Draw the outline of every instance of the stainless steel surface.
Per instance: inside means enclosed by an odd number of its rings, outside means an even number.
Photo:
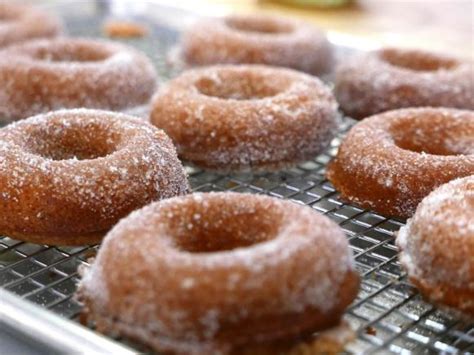
[[[324,153],[295,168],[277,173],[221,175],[189,168],[190,180],[195,191],[221,191],[228,190],[269,195],[307,205],[336,221],[345,231],[355,256],[357,267],[362,276],[361,290],[356,300],[346,312],[346,317],[357,332],[357,340],[346,349],[351,353],[463,353],[474,352],[474,324],[459,319],[423,301],[415,288],[408,283],[397,259],[397,250],[394,244],[394,234],[405,221],[390,218],[343,203],[338,194],[324,176],[326,163],[335,155],[341,138],[354,122],[345,118],[341,124],[339,134]],[[82,346],[81,339],[87,338],[95,346],[109,346],[103,338],[69,323],[65,319],[77,321],[80,307],[72,297],[78,280],[77,268],[95,254],[97,247],[49,247],[22,242],[0,236],[0,286],[19,297],[12,298],[5,293],[0,293],[0,322],[9,323],[18,333],[29,332],[35,338],[67,350]],[[169,26],[169,21],[163,21],[162,25],[149,23],[153,30],[150,37],[125,42],[147,52],[155,62],[161,77],[164,81],[176,73],[166,66],[166,53],[175,42],[179,34]],[[77,3],[59,8],[64,15],[71,35],[100,36],[103,17],[97,8],[82,8]],[[161,10],[156,7],[149,18],[159,19]],[[18,298],[40,305],[44,310],[39,310]],[[48,332],[53,332],[57,336],[51,337]],[[139,21],[148,22],[144,17]]]
[[[135,352],[124,346],[104,337],[100,336],[90,330],[75,323],[66,318],[57,317],[55,314],[50,312],[7,291],[0,289],[0,298],[1,302],[0,313],[0,324],[2,324],[2,329],[8,328],[12,331],[22,330],[21,334],[23,335],[26,341],[34,341],[50,353],[63,353],[70,354],[76,352],[80,349],[82,353],[93,354],[102,354],[107,353],[121,355],[131,355]]]

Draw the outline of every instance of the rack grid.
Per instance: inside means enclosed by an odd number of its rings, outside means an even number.
[[[357,339],[346,348],[347,353],[400,353],[474,353],[474,325],[425,302],[406,278],[397,258],[397,250],[394,244],[395,232],[404,224],[403,220],[390,218],[344,203],[337,192],[325,178],[325,166],[335,154],[342,137],[355,122],[349,118],[342,118],[338,135],[323,154],[294,168],[276,173],[220,175],[187,166],[191,185],[194,191],[233,191],[268,195],[306,205],[336,221],[344,230],[354,253],[357,268],[362,275],[361,288],[357,298],[344,315],[356,332]],[[43,307],[60,316],[79,321],[80,306],[73,297],[79,277],[76,270],[97,252],[98,246],[70,247],[51,247],[23,242],[6,237],[0,237],[0,287]],[[178,32],[168,27],[149,23],[152,28],[152,35],[142,39],[124,41],[148,53],[155,63],[162,81],[168,79],[177,73],[166,64],[166,54],[178,37]],[[75,12],[73,16],[65,16],[70,35],[100,36],[100,26],[105,15],[98,10],[92,15],[88,13],[87,22],[85,15]]]

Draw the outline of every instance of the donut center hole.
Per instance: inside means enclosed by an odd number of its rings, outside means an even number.
[[[277,234],[279,229],[282,216],[279,211],[269,210],[257,202],[255,206],[238,206],[226,201],[221,201],[208,206],[205,210],[190,206],[180,209],[179,216],[173,218],[171,222],[171,232],[174,244],[178,249],[192,253],[208,253],[233,250],[233,249],[249,247],[273,239]]]
[[[271,19],[264,18],[260,18],[230,17],[225,20],[226,25],[231,28],[240,31],[246,32],[250,32],[262,34],[277,34],[288,33],[292,32],[293,28],[290,24],[281,22]]]
[[[42,157],[46,159],[59,161],[62,160],[89,160],[107,156],[117,150],[117,146],[120,139],[119,134],[111,132],[101,125],[97,124],[88,124],[87,127],[82,127],[51,125],[51,127],[35,127],[25,135],[26,139],[25,143],[25,147],[28,152]]]
[[[448,70],[457,67],[458,63],[455,59],[444,58],[428,53],[413,51],[404,51],[388,49],[380,52],[381,59],[394,66],[415,71],[427,71]]]
[[[287,86],[284,82],[280,83],[281,79],[273,78],[273,83],[269,78],[258,75],[252,72],[230,72],[221,72],[214,76],[204,77],[195,82],[195,86],[200,93],[204,95],[223,99],[244,100],[253,100],[266,98],[275,96],[283,90],[282,86]]]
[[[433,155],[450,156],[472,154],[474,153],[474,126],[458,124],[443,125],[442,120],[438,120],[434,117],[427,117],[424,119],[401,120],[391,127],[391,132],[394,142],[399,148],[418,153],[424,153]]]
[[[103,49],[99,48],[87,48],[81,45],[75,46],[66,46],[68,45],[55,48],[48,48],[42,47],[36,49],[32,56],[36,59],[49,62],[97,62],[102,61],[106,59],[110,56],[109,52]]]

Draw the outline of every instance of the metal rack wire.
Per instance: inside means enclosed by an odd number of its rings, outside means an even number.
[[[341,139],[354,122],[350,119],[343,119],[338,135],[323,154],[295,168],[276,173],[220,175],[188,167],[193,191],[222,191],[227,190],[268,195],[292,200],[309,206],[336,221],[345,231],[355,256],[357,267],[362,276],[361,289],[356,300],[347,311],[346,317],[356,331],[358,337],[347,349],[347,353],[441,353],[474,352],[474,324],[465,322],[423,301],[415,288],[408,283],[397,259],[397,250],[394,244],[394,234],[405,221],[390,218],[343,203],[338,194],[324,176],[326,163],[334,156]],[[77,268],[95,254],[98,247],[50,247],[23,242],[0,236],[0,287],[43,307],[62,317],[78,320],[80,305],[72,298],[78,279]],[[159,73],[164,80],[173,74],[166,65],[165,53],[176,40],[178,34],[169,28],[153,25],[154,36],[128,42],[145,51],[154,59]],[[87,18],[87,27],[84,18],[75,13],[74,17],[66,20],[71,34],[96,36],[100,33],[101,15]]]

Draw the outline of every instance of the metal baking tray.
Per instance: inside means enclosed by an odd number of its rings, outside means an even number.
[[[357,267],[362,276],[361,288],[356,300],[348,309],[345,316],[356,332],[357,339],[347,346],[346,353],[424,353],[474,353],[474,324],[462,320],[423,301],[414,287],[408,282],[397,258],[397,250],[394,244],[394,233],[404,224],[403,220],[389,218],[342,202],[337,192],[324,177],[326,164],[335,154],[341,139],[355,121],[345,117],[341,123],[338,134],[324,153],[292,169],[275,173],[222,175],[187,167],[194,191],[233,191],[268,195],[291,200],[308,206],[336,221],[344,230],[354,253]],[[73,297],[78,279],[77,269],[96,253],[98,246],[72,247],[51,247],[23,242],[0,236],[0,322],[2,328],[14,336],[35,345],[35,349],[47,349],[45,353],[68,353],[80,351],[86,353],[129,353],[144,350],[138,346],[118,338],[107,338],[80,324],[80,306]],[[147,3],[146,16],[128,13],[151,28],[151,34],[145,38],[122,41],[144,51],[152,58],[163,82],[178,72],[167,65],[167,53],[178,39],[180,27],[193,18],[193,14],[175,9]],[[64,18],[70,35],[100,37],[103,20],[119,10],[110,7],[108,2],[72,2],[54,6]]]

